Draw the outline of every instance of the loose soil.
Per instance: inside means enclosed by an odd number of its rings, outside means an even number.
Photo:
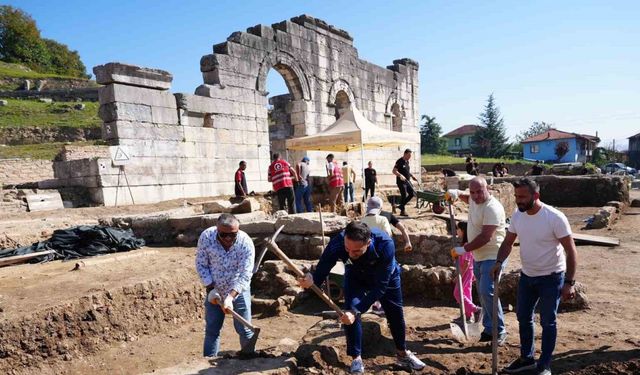
[[[214,366],[201,358],[203,331],[200,306],[195,303],[201,297],[194,272],[194,248],[162,248],[154,255],[88,266],[78,271],[71,271],[73,264],[57,262],[39,265],[24,265],[0,269],[0,323],[18,322],[41,312],[61,313],[67,303],[71,312],[78,300],[86,296],[112,294],[112,302],[93,298],[103,304],[125,303],[123,298],[129,295],[136,304],[128,313],[129,322],[115,315],[122,332],[130,331],[130,335],[123,338],[113,332],[73,331],[80,342],[88,337],[98,337],[98,341],[87,340],[87,347],[73,347],[65,354],[55,353],[35,366],[28,358],[10,368],[3,367],[0,355],[0,368],[18,373],[61,374],[202,374],[266,372],[289,373],[283,357],[254,360],[220,359]],[[581,374],[627,374],[640,372],[640,325],[636,324],[640,311],[640,246],[637,241],[640,224],[640,209],[630,209],[609,229],[587,231],[591,234],[619,237],[622,245],[616,248],[580,246],[577,279],[586,285],[591,309],[559,314],[558,339],[553,365],[554,373]],[[461,344],[451,339],[448,322],[459,313],[455,306],[436,305],[430,301],[414,299],[407,301],[405,311],[408,329],[407,344],[429,366],[420,373],[490,373],[490,346],[477,343]],[[290,342],[300,340],[309,327],[321,320],[313,313],[327,309],[316,301],[279,316],[253,320],[262,330],[256,349],[267,349],[274,353],[293,351]],[[181,206],[182,200],[162,204],[132,207],[64,210],[65,218],[55,223],[75,224],[77,220],[93,221],[106,214],[152,212]],[[516,316],[513,312],[506,312],[506,323],[509,336],[507,346],[500,348],[500,367],[517,357],[519,352]],[[40,221],[49,222],[51,213],[35,213],[10,218],[16,231],[41,230],[42,226],[32,227]],[[373,374],[396,371],[393,355],[371,357],[364,353],[365,365]],[[588,208],[563,208],[576,232],[581,231],[584,219],[596,209]],[[222,351],[232,353],[240,349],[237,336],[228,321],[222,333]],[[183,309],[167,307],[166,300],[186,292],[191,293],[182,300]],[[517,247],[508,264],[508,269],[520,268]],[[146,284],[149,290],[126,294],[127,287]],[[154,287],[161,291],[157,296],[145,297],[146,293],[154,294]],[[349,369],[340,368],[329,371],[339,373]],[[540,341],[538,325],[536,343],[538,349]],[[135,315],[136,308],[147,313]],[[163,308],[154,312],[154,303]],[[638,191],[632,191],[637,199],[640,195]],[[1,340],[7,334],[0,331]],[[146,320],[144,325],[135,319]]]

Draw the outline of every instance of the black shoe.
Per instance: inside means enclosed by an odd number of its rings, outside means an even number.
[[[492,335],[484,332],[482,332],[480,336],[479,342],[491,342],[492,340]]]
[[[510,374],[514,374],[536,369],[536,361],[532,358],[524,358],[520,357],[514,361],[509,365],[503,369],[503,372]]]
[[[492,340],[492,335],[484,332],[482,332],[480,336],[479,342],[491,342]],[[507,335],[506,331],[498,336],[498,346],[503,346],[506,341]]]

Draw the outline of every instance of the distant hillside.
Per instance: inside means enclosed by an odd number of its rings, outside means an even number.
[[[23,87],[26,79],[31,81],[32,86],[35,86],[38,80],[46,80],[46,84],[45,89],[61,89],[91,87],[98,87],[95,81],[81,78],[55,74],[42,73],[36,72],[20,64],[13,64],[0,61],[0,90],[5,90],[12,91]]]

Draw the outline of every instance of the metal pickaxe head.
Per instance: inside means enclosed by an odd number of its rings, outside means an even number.
[[[222,299],[219,293],[214,289],[210,291],[207,297],[207,299],[210,303],[214,304],[215,303],[221,303]]]

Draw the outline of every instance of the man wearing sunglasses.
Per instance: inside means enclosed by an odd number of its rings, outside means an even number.
[[[405,335],[406,328],[404,319],[400,273],[400,268],[395,259],[395,248],[393,240],[385,233],[377,229],[370,229],[365,223],[350,222],[344,231],[331,240],[322,254],[314,274],[308,274],[298,280],[301,287],[308,288],[314,284],[320,286],[338,260],[342,261],[345,265],[344,285],[345,307],[346,313],[339,319],[344,326],[347,342],[347,354],[353,358],[351,373],[364,373],[364,366],[361,355],[362,339],[362,326],[360,315],[368,310],[375,301],[380,301],[386,316],[397,351],[397,361],[400,366],[418,371],[426,365],[411,352],[406,349]]]
[[[218,218],[216,227],[206,229],[199,238],[196,257],[196,269],[203,283],[206,287],[207,297],[205,301],[205,319],[206,325],[203,352],[204,357],[218,356],[220,344],[220,334],[224,321],[225,314],[232,310],[243,316],[245,320],[251,322],[251,301],[250,284],[254,262],[255,250],[252,240],[245,232],[239,230],[239,222],[236,217],[230,214],[223,214]],[[253,332],[234,320],[234,327],[240,338],[241,347],[252,338]],[[223,300],[210,299],[216,292]]]

